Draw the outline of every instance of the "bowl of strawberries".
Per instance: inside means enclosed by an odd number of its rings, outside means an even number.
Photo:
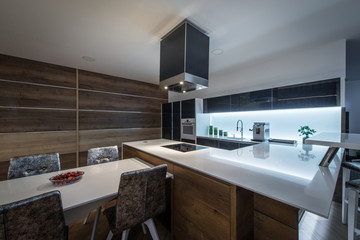
[[[68,172],[61,174],[55,176],[48,179],[54,184],[52,185],[62,185],[71,184],[79,181],[84,173],[83,171],[71,171],[73,172]]]

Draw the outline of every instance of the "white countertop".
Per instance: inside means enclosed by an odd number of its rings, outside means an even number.
[[[328,167],[319,167],[318,165],[327,151],[327,147],[311,145],[297,145],[299,146],[266,143],[262,143],[234,150],[226,150],[210,148],[185,153],[162,147],[164,145],[175,144],[180,142],[163,139],[151,140],[123,143],[126,145],[168,160],[175,163],[195,170],[224,181],[266,196],[295,207],[309,211],[324,217],[328,217],[334,191],[341,164],[342,150],[338,152],[334,159]]]
[[[308,144],[322,145],[323,146],[334,147],[350,149],[356,150],[360,150],[360,134],[350,133],[321,133],[313,136],[305,140]]]

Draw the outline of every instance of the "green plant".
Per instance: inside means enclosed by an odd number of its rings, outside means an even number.
[[[298,132],[300,132],[300,133],[299,137],[300,136],[304,135],[307,139],[309,136],[310,135],[312,135],[317,132],[313,129],[312,129],[308,126],[300,126],[300,129],[299,127]]]

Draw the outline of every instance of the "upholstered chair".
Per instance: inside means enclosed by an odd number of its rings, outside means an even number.
[[[107,239],[111,239],[113,235],[122,233],[122,240],[126,240],[131,228],[140,223],[145,224],[149,229],[153,240],[158,240],[159,238],[152,218],[165,211],[166,205],[165,189],[167,166],[165,164],[153,168],[136,171],[128,172],[122,174],[120,180],[119,188],[116,206],[111,207],[105,210],[104,213],[109,223],[110,229]]]
[[[114,146],[102,147],[89,149],[88,152],[87,165],[91,165],[104,163],[112,161],[115,161],[119,159],[118,147],[116,145]],[[101,210],[101,207],[98,207],[97,209],[93,227],[91,240],[95,238],[96,228]],[[82,224],[86,224],[88,218],[90,214],[90,212],[85,218]]]
[[[88,152],[87,165],[91,165],[108,162],[113,161],[115,161],[119,159],[118,148],[117,146],[108,146],[110,147],[105,147],[95,148],[89,149]]]
[[[65,222],[60,193],[59,191],[54,191],[36,196],[13,203],[0,206],[0,213],[2,225],[0,228],[0,239],[11,240],[44,239],[55,239],[59,240],[68,239],[68,228],[65,224]]]
[[[28,156],[16,157],[10,159],[10,163],[8,171],[8,179],[12,179],[24,177],[41,174],[51,172],[57,171],[61,170],[59,153],[50,153],[48,154],[44,154]]]

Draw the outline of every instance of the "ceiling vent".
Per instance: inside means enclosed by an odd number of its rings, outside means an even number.
[[[171,91],[180,92],[187,92],[195,90],[203,89],[208,87],[209,65],[209,38],[205,32],[188,20],[185,20],[177,26],[162,38],[160,45],[160,87]]]

